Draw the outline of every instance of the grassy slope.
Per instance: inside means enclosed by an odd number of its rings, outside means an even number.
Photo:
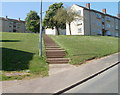
[[[2,68],[5,72],[8,71],[20,71],[31,70],[29,71],[33,74],[35,74],[39,75],[44,76],[48,74],[48,64],[46,64],[45,60],[45,56],[44,54],[43,58],[39,58],[38,54],[39,48],[39,44],[38,46],[39,41],[38,36],[39,38],[38,34],[24,33],[2,33],[2,40],[3,42],[0,42],[1,43],[2,43],[2,49],[3,47],[2,52]],[[7,80],[8,78],[7,79],[4,75],[3,80]],[[43,51],[44,53],[44,48]]]
[[[60,36],[51,36],[57,43],[67,51],[67,57],[71,58],[72,62],[71,60],[71,64],[79,64],[89,59],[102,57],[104,56],[118,52],[118,38],[113,37],[99,36],[67,36],[64,35]]]

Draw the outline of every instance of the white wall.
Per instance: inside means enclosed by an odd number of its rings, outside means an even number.
[[[45,28],[45,34],[52,35],[56,35],[56,33],[55,29],[51,29],[47,28],[46,30]]]
[[[79,17],[78,20],[76,20],[72,22],[71,23],[71,35],[84,35],[84,21],[83,20],[85,19],[79,20]],[[82,17],[83,15],[83,8],[80,7],[76,5],[73,5],[71,8],[71,9],[77,11],[75,12],[79,12]],[[69,29],[69,25],[67,23],[66,25],[66,35],[70,35]],[[81,27],[81,32],[79,32],[79,30]]]
[[[54,29],[49,28],[45,29],[45,34],[50,35],[56,35],[57,34],[57,30],[55,29]],[[66,35],[66,29],[59,29],[60,35]]]

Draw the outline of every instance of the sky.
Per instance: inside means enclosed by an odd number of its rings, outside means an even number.
[[[0,16],[1,17],[9,16],[7,17],[15,19],[21,18],[21,20],[24,20],[26,17],[27,13],[31,12],[30,11],[30,10],[34,10],[35,11],[39,14],[40,14],[40,2],[2,2],[2,14]],[[69,7],[74,4],[77,4],[85,7],[86,3],[91,3],[91,9],[98,10],[98,11],[102,11],[103,8],[106,8],[107,12],[107,14],[110,14],[114,16],[117,16],[118,12],[118,2],[63,2],[65,7]],[[42,11],[44,12],[43,15],[43,19],[45,15],[45,11],[47,11],[48,7],[52,4],[56,2],[43,2],[43,6],[42,10],[43,9]]]

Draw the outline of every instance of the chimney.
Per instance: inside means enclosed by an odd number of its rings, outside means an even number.
[[[90,3],[86,3],[86,8],[90,9]]]
[[[102,9],[102,11],[105,15],[106,13],[106,9]]]
[[[8,19],[8,16],[6,16],[6,19]]]
[[[116,15],[119,17],[117,18],[120,18],[120,14]]]

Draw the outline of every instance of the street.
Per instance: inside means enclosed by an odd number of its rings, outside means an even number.
[[[73,88],[66,92],[64,93],[118,93],[118,65],[115,66],[106,71],[91,79],[86,82],[79,85]]]

